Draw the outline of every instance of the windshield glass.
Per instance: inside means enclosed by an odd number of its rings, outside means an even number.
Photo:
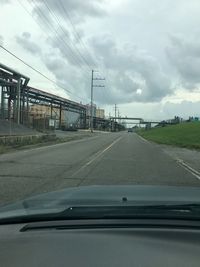
[[[60,212],[72,208],[98,206],[123,207],[138,206],[154,205],[171,212],[167,205],[200,205],[200,36],[198,26],[200,19],[200,2],[196,0],[167,1],[143,0],[90,0],[86,1],[72,0],[16,0],[0,0],[0,174],[0,218]],[[152,214],[162,209],[152,209]],[[197,207],[194,214],[200,213]]]

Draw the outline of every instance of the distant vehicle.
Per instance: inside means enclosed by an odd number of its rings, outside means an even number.
[[[128,132],[133,132],[133,129],[132,128],[128,128]]]

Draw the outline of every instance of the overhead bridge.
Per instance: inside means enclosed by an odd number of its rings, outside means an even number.
[[[111,120],[122,120],[120,121],[125,120],[129,120],[136,121],[138,122],[128,122],[128,124],[146,124],[150,123],[153,124],[157,124],[161,122],[162,121],[156,120],[144,120],[143,118],[133,117],[110,117]]]
[[[136,117],[135,117],[110,117],[111,120],[136,120],[140,121],[144,119]]]

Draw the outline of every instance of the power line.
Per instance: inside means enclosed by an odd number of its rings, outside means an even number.
[[[91,54],[82,40],[82,39],[77,31],[75,26],[70,16],[68,11],[66,9],[62,2],[63,1],[58,0],[59,5],[60,3],[61,9],[59,10],[63,10],[62,11],[67,18],[70,23],[75,34],[76,38],[85,50],[87,51],[88,55],[90,55],[90,56],[93,61],[93,56],[92,58]],[[95,67],[97,67],[96,63],[94,62],[93,62]]]
[[[53,31],[56,38],[58,42],[60,50],[68,58],[69,58],[68,54],[67,54],[62,50],[61,49],[60,45],[63,44],[64,44],[65,47],[70,50],[71,54],[71,55],[76,63],[76,65],[77,63],[84,72],[83,66],[80,63],[79,59],[73,50],[67,42],[59,35],[58,30],[57,28],[56,30],[52,23],[51,25],[48,21],[48,18],[46,17],[44,12],[40,9],[38,5],[37,6],[37,7],[40,19],[46,24],[50,31],[51,32]],[[32,0],[33,4],[33,8],[35,7],[34,2],[35,4],[35,0]],[[59,23],[60,29],[61,27]],[[40,27],[42,26],[40,25],[39,25]],[[63,32],[63,29],[62,30]]]
[[[32,4],[32,8],[36,8],[34,7],[37,6],[38,12],[38,14],[40,18],[50,31],[51,32],[53,31],[57,41],[58,41],[58,47],[61,49],[60,45],[63,44],[70,49],[71,53],[72,51],[73,58],[79,65],[84,72],[83,66],[79,63],[79,62],[77,59],[77,54],[75,58],[75,53],[66,41],[59,35],[58,30],[54,28],[50,22],[49,24],[49,20],[46,16],[45,13],[41,10],[37,4],[35,5],[33,4],[37,1],[33,0],[31,6]],[[54,17],[54,22],[55,20],[64,34],[65,34],[65,32],[60,22],[60,19],[56,15],[50,8],[46,0],[44,0],[44,3],[46,7],[49,11],[50,15]],[[83,43],[79,35],[76,31],[75,27],[66,9],[61,1],[59,1],[62,8],[62,11],[65,11],[65,13],[72,26],[74,31],[76,34],[77,39],[79,39],[83,46]],[[51,36],[50,37],[45,30],[41,27],[41,25],[29,11],[20,1],[21,0],[18,0],[19,3],[32,18],[45,33],[45,34],[53,40]],[[85,62],[89,68],[91,68],[90,67],[89,63],[85,60]],[[68,57],[68,56],[62,49],[61,51]],[[79,50],[77,49],[77,50],[82,58],[82,56]],[[109,89],[107,93],[110,95]],[[86,78],[85,76],[84,74],[84,78]],[[84,60],[83,57],[82,60]],[[88,76],[87,79],[88,81]]]
[[[50,14],[52,14],[60,28],[65,35],[65,31],[64,31],[62,26],[58,17],[51,9],[47,3],[47,2],[48,1],[44,0],[44,3],[48,10],[49,10]],[[75,45],[74,47],[77,51],[79,55],[85,64],[88,66],[89,70],[91,69],[90,65],[83,55],[81,53],[77,47]]]
[[[1,44],[0,47],[1,48],[8,53],[18,60],[31,69],[46,79],[54,84],[60,88],[64,89],[64,90],[73,95],[81,99],[83,99],[83,98],[76,95],[69,90],[64,87],[60,85],[55,81],[51,79],[45,75],[44,74],[33,67],[20,58],[10,51],[3,46]]]
[[[21,0],[18,0],[18,2],[23,9],[30,15],[33,20],[41,29],[47,37],[53,40],[54,40],[51,35],[47,34],[47,30],[46,32],[42,26],[41,28],[41,24],[37,21],[39,20],[35,19],[35,16],[33,16],[26,6],[19,1]],[[47,22],[47,18],[46,20],[42,19],[46,16],[42,17],[39,18],[43,21],[43,22],[46,27],[52,31],[52,26],[51,24]],[[88,77],[86,77],[84,73],[85,73],[85,71],[82,67],[79,62],[77,62],[81,68],[83,72],[84,72],[82,77],[86,80],[88,81]],[[76,96],[78,95],[72,94],[75,96],[87,102],[88,102],[89,98],[89,96],[87,99],[82,97]],[[62,42],[63,41],[58,41],[58,43],[57,43],[59,48],[61,49],[60,46]],[[60,36],[55,35],[56,39],[59,40]],[[63,50],[62,52],[67,56],[68,56]],[[74,56],[73,59],[76,59]],[[35,8],[33,7],[31,6],[31,8]],[[66,67],[68,67],[67,64]],[[62,87],[60,86],[59,86],[60,88]],[[54,31],[55,33],[55,30]]]
[[[49,23],[47,18],[45,15],[37,5],[38,11],[38,15],[43,23],[48,29],[52,34],[52,31],[57,41],[57,46],[64,55],[68,58],[68,54],[61,48],[61,44],[65,46],[66,48],[70,50],[73,61],[81,68],[84,73],[85,71],[83,67],[85,66],[82,66],[77,58],[77,56],[69,45],[70,44],[66,43],[64,39],[58,34],[58,30],[50,23]],[[37,24],[45,34],[49,38],[53,40],[54,42],[54,39],[49,35],[47,33],[42,27],[41,23],[38,22],[35,18],[20,1],[21,0],[18,0],[18,2],[22,7],[32,18]],[[34,1],[34,0],[33,0],[30,2],[27,3],[32,7],[30,8],[35,8]],[[87,71],[88,73],[88,70]]]
[[[93,58],[90,52],[84,43],[78,32],[77,33],[76,28],[68,12],[62,2],[63,1],[57,0],[59,1],[55,3],[60,11],[64,13],[67,19],[70,23],[71,27],[72,27],[75,34],[77,40],[87,52],[87,53],[93,61]],[[54,19],[60,27],[60,28],[64,34],[65,34],[65,32],[63,27],[61,24],[59,16],[57,16],[53,10],[49,7],[49,5],[46,0],[44,0],[44,3],[43,3],[52,15],[53,15]],[[50,23],[47,21],[49,21],[44,13],[37,4],[34,5],[35,2],[36,4],[36,0],[32,0],[32,4],[33,8],[37,7],[38,12],[42,15],[40,17],[44,22],[43,18],[45,18],[46,22],[45,23],[48,27]],[[89,68],[89,71],[91,71],[91,65],[88,61],[83,55],[79,49],[74,44],[74,47],[77,51],[79,55],[85,63]],[[58,36],[58,38],[62,39],[68,47],[69,47],[69,44],[66,44],[66,42],[61,38],[63,37]],[[24,9],[25,8],[20,1],[21,0],[18,0],[18,1]],[[30,12],[27,13],[32,16],[33,20],[34,18]],[[96,68],[97,68],[96,62],[92,62],[94,63]],[[49,28],[52,30],[52,24]],[[56,29],[56,33],[58,34],[58,32]],[[38,22],[36,23],[40,26],[38,23]],[[60,4],[58,5],[57,3],[58,3]]]
[[[87,49],[88,56],[89,54],[92,59],[92,57],[90,53],[84,44],[77,31],[69,15],[69,14],[61,1],[59,1],[60,4],[62,8],[61,10],[64,11],[67,17],[70,22],[71,26],[72,26],[75,33],[78,41],[83,45],[86,51]],[[62,26],[59,18],[55,13],[49,6],[46,0],[44,0],[44,3],[47,9],[49,10],[51,16],[52,13],[54,19],[57,23],[64,34],[65,34],[65,32],[63,26]],[[86,59],[78,48],[74,44],[74,47],[78,53],[84,63],[88,66],[88,70],[91,71],[91,66],[87,59]],[[66,43],[64,39],[60,36],[59,35],[57,30],[54,30],[54,32],[56,31],[57,36],[58,34],[58,38],[63,40],[63,41],[71,51],[74,55],[75,54],[71,47],[70,47],[68,43]],[[39,7],[37,5],[38,11],[42,14],[41,18],[46,18],[46,17]],[[31,0],[34,2],[36,2],[36,0]],[[47,22],[46,22],[46,24],[50,24]],[[58,5],[57,5],[59,9],[60,9]],[[80,67],[83,67],[80,65],[79,63]],[[48,19],[46,19],[47,20],[48,22]],[[95,64],[96,66],[96,63]]]
[[[23,60],[7,49],[1,45],[0,46],[1,48],[14,57],[20,61],[25,65],[30,68],[34,71],[36,72],[51,82],[57,85],[57,83],[49,78],[45,75],[30,65]],[[69,90],[65,89],[67,91],[70,93],[71,93]]]

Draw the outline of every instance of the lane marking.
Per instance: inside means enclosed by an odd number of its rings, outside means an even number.
[[[185,169],[191,174],[197,178],[199,181],[200,179],[200,172],[196,170],[183,161],[182,159],[176,158],[177,163],[179,163],[179,165],[180,165]],[[151,143],[139,135],[137,134],[139,138],[145,142],[146,143]]]
[[[150,144],[149,143],[149,141],[148,141],[139,135],[137,133],[137,135],[140,139],[146,143]]]
[[[107,151],[118,142],[121,140],[122,136],[120,137],[114,141],[107,147],[103,150],[96,153],[92,159],[79,168],[76,172],[71,175],[71,177],[73,177],[77,174],[83,169],[88,166],[94,161],[98,158],[104,153]]]
[[[122,136],[120,137],[113,142],[107,147],[102,151],[100,151],[97,155],[96,153],[95,157],[85,164],[87,165],[87,166],[91,164],[93,161],[99,157],[108,150],[119,141],[121,141],[119,140],[123,137]]]
[[[198,171],[194,169],[186,163],[181,159],[177,158],[177,160],[176,158],[177,162],[189,172],[199,180],[200,180],[200,172],[198,172]]]

